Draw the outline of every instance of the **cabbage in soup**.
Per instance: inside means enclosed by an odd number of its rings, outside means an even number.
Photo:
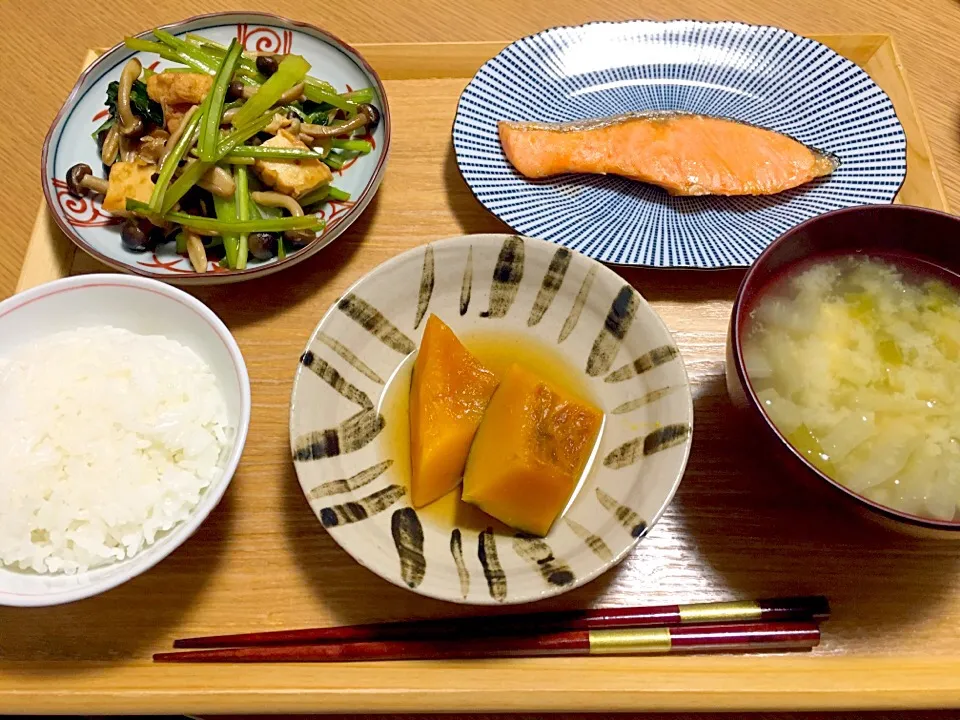
[[[748,377],[770,420],[798,451],[829,477],[869,499],[902,512],[943,520],[960,518],[960,293],[941,279],[889,260],[839,255],[787,274],[770,286],[750,313],[742,347]]]

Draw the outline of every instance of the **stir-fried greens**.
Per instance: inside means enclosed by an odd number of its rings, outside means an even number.
[[[230,269],[245,269],[249,259],[283,258],[313,242],[325,224],[316,213],[324,202],[349,200],[349,194],[331,185],[334,171],[342,170],[352,159],[373,151],[369,135],[381,120],[373,87],[339,93],[331,84],[308,75],[311,66],[302,56],[246,53],[235,39],[227,47],[192,33],[181,39],[158,29],[153,31],[155,40],[127,37],[125,43],[130,50],[153,53],[179,65],[154,72],[133,58],[107,90],[108,117],[94,134],[108,178],[97,177],[86,163],[72,166],[66,180],[72,194],[104,194],[103,209],[126,218],[120,236],[125,249],[142,252],[174,240],[178,251],[187,255],[195,271],[204,273],[211,258]]]

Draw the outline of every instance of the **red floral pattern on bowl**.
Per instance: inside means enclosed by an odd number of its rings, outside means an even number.
[[[65,177],[70,167],[82,161],[103,175],[97,146],[91,135],[107,116],[104,103],[108,83],[119,78],[123,66],[130,57],[137,56],[145,67],[160,71],[172,64],[149,53],[132,53],[121,44],[106,52],[83,73],[52,125],[43,146],[42,173],[45,195],[51,214],[63,232],[82,249],[112,268],[180,284],[210,284],[236,281],[270,274],[310,257],[347,230],[368,205],[380,185],[389,152],[391,124],[385,89],[376,73],[356,51],[332,35],[312,26],[263,13],[219,13],[192,18],[163,28],[178,37],[195,32],[225,45],[236,37],[248,52],[284,54],[294,52],[303,55],[313,66],[312,74],[343,90],[374,86],[382,119],[376,130],[363,137],[375,147],[372,153],[349,161],[335,176],[335,186],[351,194],[348,202],[330,201],[317,212],[328,223],[315,242],[281,260],[251,261],[244,271],[230,271],[211,260],[205,273],[195,273],[188,259],[176,253],[173,243],[168,243],[147,254],[129,252],[122,247],[118,229],[123,220],[101,209],[100,198],[75,198],[67,191]]]

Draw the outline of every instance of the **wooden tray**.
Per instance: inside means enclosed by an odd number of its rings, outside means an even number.
[[[459,94],[479,65],[500,50],[505,43],[360,46],[386,82],[396,130],[386,179],[376,200],[349,233],[318,256],[273,278],[195,292],[231,326],[250,366],[254,407],[248,447],[231,490],[195,537],[151,572],[99,598],[47,610],[0,609],[0,713],[193,713],[733,710],[949,707],[960,705],[960,556],[955,545],[913,542],[853,523],[847,515],[814,505],[755,454],[731,413],[722,378],[727,315],[743,271],[621,271],[657,308],[677,337],[695,386],[696,432],[689,470],[670,509],[630,559],[584,588],[544,604],[551,608],[699,601],[799,593],[826,593],[836,608],[819,650],[803,656],[639,658],[575,658],[309,666],[154,666],[149,657],[179,636],[462,614],[465,609],[421,598],[382,581],[351,560],[322,530],[300,493],[287,447],[288,398],[298,355],[314,325],[333,300],[362,274],[411,246],[447,236],[506,229],[474,200],[457,172],[449,134]],[[942,188],[892,40],[886,34],[817,37],[862,66],[891,96],[908,137],[908,175],[897,201],[946,210]],[[27,288],[69,274],[104,270],[61,236],[43,207],[37,219],[17,289]]]

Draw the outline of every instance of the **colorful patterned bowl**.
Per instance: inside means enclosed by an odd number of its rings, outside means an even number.
[[[588,582],[623,559],[661,516],[683,476],[692,438],[692,400],[686,372],[675,343],[661,319],[629,284],[599,263],[548,242],[506,235],[473,235],[427,244],[390,260],[359,281],[322,318],[302,357],[292,393],[290,428],[292,450],[299,480],[312,509],[335,540],[363,565],[393,583],[431,597],[466,604],[522,603],[556,595]],[[428,313],[435,313],[458,334],[490,329],[522,334],[548,345],[576,369],[607,415],[596,462],[568,510],[543,540],[499,530],[447,525],[410,505],[402,459],[385,431],[384,387],[416,350]]]
[[[375,103],[382,112],[381,122],[369,138],[375,150],[334,174],[335,186],[350,193],[351,199],[345,202],[332,201],[322,207],[327,226],[317,241],[282,260],[251,261],[246,270],[229,271],[210,261],[207,273],[196,273],[186,258],[176,253],[171,242],[154,252],[139,254],[123,249],[118,231],[122,220],[102,211],[99,201],[69,195],[65,181],[67,171],[76,163],[85,162],[101,176],[99,154],[91,135],[102,122],[107,112],[104,106],[107,84],[117,79],[129,58],[138,57],[144,67],[157,68],[172,65],[152,54],[131,52],[121,43],[103,54],[82,74],[53,123],[43,145],[41,172],[44,192],[51,214],[63,232],[85,251],[112,268],[183,285],[203,285],[238,281],[271,274],[308,258],[341,235],[369,205],[383,177],[390,146],[391,120],[385,90],[375,70],[352,48],[329,33],[309,25],[265,13],[218,13],[191,18],[162,28],[179,37],[194,32],[225,44],[236,36],[248,51],[302,54],[312,65],[311,73],[332,83],[341,90],[372,86],[378,91]]]

